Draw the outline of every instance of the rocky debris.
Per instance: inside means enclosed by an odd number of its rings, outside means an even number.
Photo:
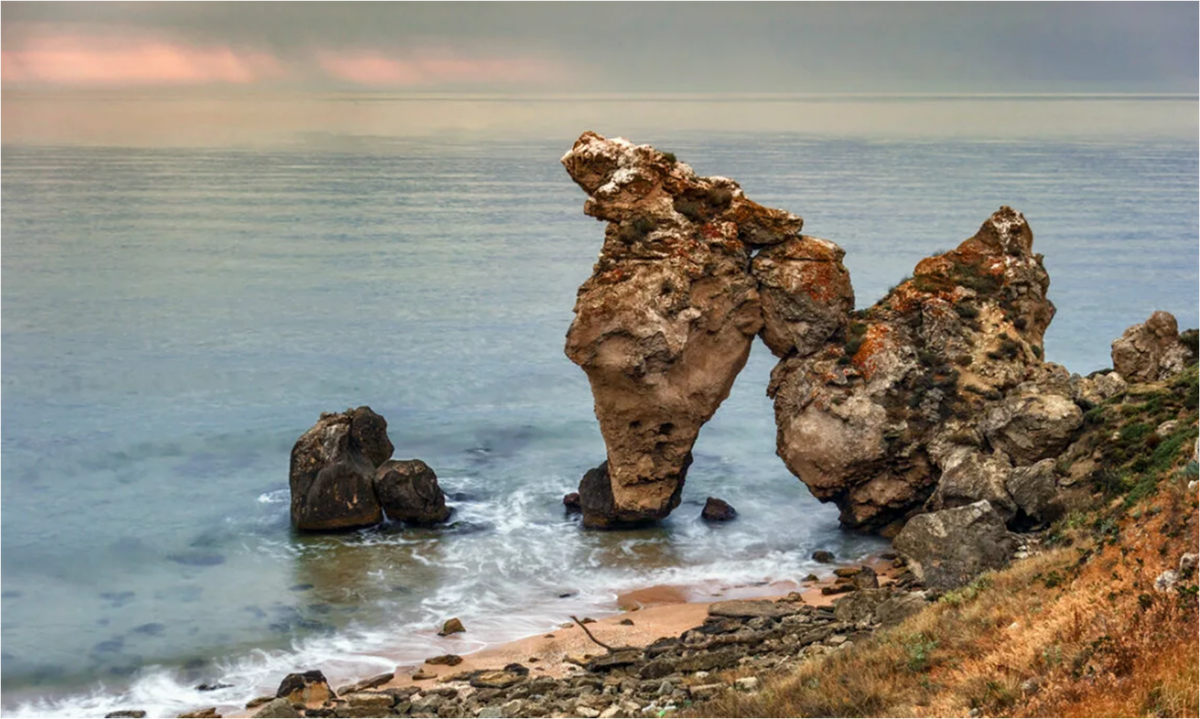
[[[292,702],[284,698],[276,698],[265,704],[253,716],[260,719],[293,719],[303,716],[297,709],[293,707]]]
[[[841,325],[854,302],[839,248],[827,242],[801,236],[802,219],[788,212],[763,207],[747,199],[736,182],[723,177],[697,177],[688,165],[650,147],[586,132],[561,160],[569,175],[589,195],[583,212],[608,223],[601,253],[590,278],[580,288],[565,353],[588,374],[607,451],[607,462],[586,474],[579,489],[585,527],[610,527],[661,519],[677,506],[697,435],[726,396],[748,356],[754,336],[760,331],[777,352],[814,344]],[[805,283],[826,281],[819,289]]]
[[[252,709],[263,705],[272,701],[276,698],[274,695],[267,695],[256,697],[248,701],[245,705],[245,709]]]
[[[652,716],[731,689],[746,692],[761,691],[764,676],[805,658],[841,650],[868,636],[885,616],[892,620],[925,604],[924,594],[890,588],[852,592],[833,608],[808,606],[799,601],[732,601],[713,604],[704,623],[675,637],[663,638],[644,648],[608,647],[605,655],[577,659],[581,670],[562,679],[534,675],[524,666],[513,662],[502,669],[478,670],[445,677],[437,685],[351,692],[300,712],[283,698],[272,701],[270,716],[394,717],[506,717],[581,716],[601,718]],[[715,672],[736,667],[745,675],[728,682]],[[852,603],[867,609],[847,612]]]
[[[1178,570],[1178,574],[1183,578],[1189,578],[1196,573],[1198,562],[1200,559],[1200,555],[1193,553],[1186,553],[1181,556]]]
[[[452,512],[446,505],[445,496],[432,469],[421,460],[408,460],[388,460],[377,468],[374,478],[375,493],[387,517],[394,521],[402,521],[419,525],[430,525],[445,522]]]
[[[933,495],[950,459],[962,460],[963,448],[987,452],[985,442],[1021,453],[1017,465],[1040,459],[1055,449],[1065,427],[1078,426],[1080,415],[1072,400],[1044,400],[1043,395],[1070,395],[1069,376],[1041,362],[1042,338],[1055,310],[1046,296],[1049,280],[1040,256],[1032,252],[1033,235],[1022,214],[1003,206],[958,248],[920,261],[912,279],[901,282],[873,307],[850,314],[848,324],[811,353],[785,356],[774,370],[768,392],[775,400],[779,456],[819,499],[838,503],[844,525],[891,535]],[[989,438],[975,426],[978,419],[1013,395],[1012,406],[992,419]],[[934,504],[959,502],[950,491]],[[1036,412],[1036,421],[1024,420],[1017,410]]]
[[[140,719],[146,717],[147,713],[143,710],[119,710],[105,714],[105,719],[114,718],[125,718]]]
[[[426,659],[425,664],[433,665],[456,666],[462,663],[463,659],[461,656],[453,654],[446,654]]]
[[[1176,318],[1168,312],[1156,311],[1143,323],[1134,325],[1125,330],[1122,337],[1113,341],[1111,353],[1114,368],[1126,381],[1149,382],[1161,380],[1178,373],[1196,361],[1195,352],[1181,340]]]
[[[291,515],[293,524],[297,529],[311,531],[345,530],[375,525],[382,521],[383,513],[374,491],[374,475],[376,467],[391,456],[392,445],[386,434],[386,421],[366,406],[340,413],[323,413],[316,425],[303,434],[292,449],[290,464]]]
[[[313,704],[319,704],[335,697],[334,693],[327,682],[322,672],[318,670],[311,670],[306,672],[289,674],[282,681],[276,693],[276,698],[285,699],[290,703]]]
[[[459,618],[455,617],[444,622],[442,629],[438,632],[439,636],[446,636],[457,633],[466,632],[465,627]]]
[[[178,719],[221,719],[221,715],[217,711],[216,707],[209,707],[204,709],[183,713],[177,715]]]
[[[894,547],[907,561],[911,571],[928,587],[941,590],[952,589],[966,584],[983,571],[1002,568],[1007,565],[1016,550],[1016,542],[1009,536],[1003,520],[986,500],[969,505],[916,516],[908,522],[894,540]]]
[[[737,512],[733,507],[723,500],[711,497],[708,497],[701,515],[702,519],[711,522],[725,522],[733,520],[737,517]]]
[[[379,687],[391,681],[395,676],[394,671],[373,676],[350,685],[344,686],[337,689],[336,695],[341,696],[365,691]]]
[[[933,494],[924,507],[929,512],[969,505],[986,499],[995,511],[1007,522],[1017,514],[1018,506],[1010,495],[1007,484],[1014,470],[1007,456],[1002,453],[985,454],[974,448],[956,447],[946,457],[941,477]]]
[[[819,563],[828,564],[835,562],[835,557],[833,553],[826,550],[818,550],[813,552],[811,559]]]

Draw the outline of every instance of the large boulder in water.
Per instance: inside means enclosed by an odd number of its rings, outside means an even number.
[[[906,560],[910,569],[929,588],[944,590],[962,586],[984,571],[1002,568],[1008,564],[1016,550],[1016,543],[1008,533],[1004,521],[986,500],[969,505],[920,515],[910,520],[894,540],[894,547]]]
[[[1196,360],[1193,350],[1181,341],[1176,318],[1168,312],[1156,311],[1143,323],[1132,326],[1125,330],[1122,336],[1112,342],[1111,355],[1115,371],[1128,381],[1135,382],[1157,381],[1178,373]]]
[[[578,293],[573,322],[567,334],[566,355],[588,375],[607,452],[606,462],[586,475],[579,488],[586,527],[611,527],[663,518],[678,505],[697,434],[725,398],[748,357],[754,336],[765,326],[758,278],[750,271],[754,251],[775,246],[771,262],[761,261],[760,273],[770,281],[772,328],[770,340],[774,346],[809,345],[836,328],[853,301],[839,248],[799,235],[803,219],[786,211],[766,208],[747,199],[737,183],[724,177],[697,177],[689,166],[654,148],[587,132],[561,160],[569,175],[588,195],[584,213],[608,223],[599,260]],[[803,298],[788,295],[820,263],[845,283],[840,290]]]
[[[1023,215],[1004,206],[956,249],[921,260],[911,278],[900,283],[874,306],[855,312],[819,347],[803,341],[783,357],[773,372],[768,393],[775,401],[778,455],[820,500],[837,502],[844,525],[891,535],[933,495],[941,475],[964,450],[987,451],[987,440],[978,429],[978,419],[1013,393],[1071,392],[1065,374],[1042,362],[1042,337],[1056,310],[1045,294],[1050,283],[1040,255],[1033,253],[1033,235]],[[1011,415],[997,418],[993,436],[1008,449],[1025,451],[1022,461],[1033,461],[1060,447],[1060,429],[1070,430],[1081,418],[1074,406],[1063,408],[1050,399],[1054,413],[1046,412],[1047,443],[1027,448],[1022,444],[1037,427],[1027,427]],[[967,487],[978,475],[959,473],[957,487],[943,493],[934,505],[951,507],[963,498],[957,489],[1005,492],[1003,482],[990,480]]]
[[[346,530],[379,524],[383,517],[382,510],[376,498],[374,483],[376,465],[391,455],[392,445],[386,434],[386,421],[366,406],[340,413],[323,413],[316,425],[303,434],[293,447],[290,463],[291,518],[293,526],[303,531],[331,531]]]
[[[376,469],[374,481],[375,493],[387,517],[392,520],[424,525],[441,523],[449,518],[451,511],[446,505],[445,496],[432,469],[421,460],[388,460]]]

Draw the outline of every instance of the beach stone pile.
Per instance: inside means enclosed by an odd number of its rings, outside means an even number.
[[[623,648],[570,658],[579,666],[575,675],[562,678],[538,676],[527,666],[515,662],[499,669],[464,672],[446,677],[433,686],[376,688],[391,677],[385,674],[340,690],[316,707],[292,700],[298,687],[312,691],[312,673],[294,675],[280,687],[294,692],[261,705],[256,716],[357,717],[616,717],[650,717],[708,698],[730,687],[742,691],[757,691],[761,686],[761,677],[805,658],[847,649],[881,627],[895,624],[924,607],[930,594],[891,586],[854,591],[831,606],[814,607],[801,602],[799,593],[782,600],[738,600],[714,603],[704,623],[673,638],[662,638],[644,648]],[[719,673],[734,668],[747,675],[727,682]]]

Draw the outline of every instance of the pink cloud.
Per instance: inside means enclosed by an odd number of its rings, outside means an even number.
[[[222,83],[245,84],[284,75],[283,65],[273,55],[259,51],[239,51],[226,46],[199,47],[184,43],[148,38],[127,38],[123,39],[51,34],[30,38],[16,49],[0,51],[0,76],[4,82],[74,85],[188,85]]]
[[[455,57],[446,53],[437,53],[430,57],[397,58],[373,51],[321,51],[316,54],[317,64],[329,77],[362,85],[420,86],[453,83],[520,83],[541,82],[555,79],[559,73],[556,68],[542,61],[529,58],[488,57],[484,58]]]

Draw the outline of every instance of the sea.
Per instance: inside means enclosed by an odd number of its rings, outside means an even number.
[[[809,558],[820,548],[850,562],[884,550],[883,541],[840,530],[835,507],[817,502],[776,456],[773,411],[764,391],[775,360],[760,342],[720,410],[700,434],[680,507],[660,525],[631,531],[585,532],[561,501],[605,455],[585,374],[562,354],[577,288],[589,276],[602,241],[603,224],[582,215],[583,195],[558,163],[580,132],[590,128],[668,149],[701,174],[734,177],[754,201],[801,214],[805,231],[843,246],[860,308],[869,306],[929,254],[955,247],[1003,204],[1025,213],[1051,278],[1049,295],[1059,310],[1045,338],[1045,357],[1083,375],[1110,366],[1110,341],[1157,309],[1171,311],[1185,328],[1198,322],[1198,145],[1196,133],[1117,125],[995,131],[1008,105],[983,102],[977,130],[972,113],[939,99],[928,112],[961,114],[954,132],[889,131],[885,101],[864,110],[885,119],[869,128],[738,127],[738,104],[720,106],[720,126],[674,125],[610,113],[601,128],[572,121],[518,133],[484,127],[413,133],[298,133],[281,142],[27,142],[5,138],[2,151],[0,527],[0,708],[6,716],[95,716],[132,707],[163,717],[213,704],[228,710],[273,689],[287,672],[320,668],[334,685],[441,654],[464,653],[554,628],[571,616],[614,614],[621,592],[657,585],[687,586],[697,599],[826,570]],[[446,528],[418,529],[392,525],[341,535],[301,536],[289,528],[289,449],[321,413],[362,405],[385,416],[397,458],[421,458],[435,469],[454,513]],[[740,515],[728,525],[707,525],[698,516],[709,495],[729,501]],[[467,633],[443,639],[435,631],[451,616],[463,620]],[[1148,99],[1138,108],[1151,119],[1163,104]],[[1175,101],[1196,120],[1196,99]]]

